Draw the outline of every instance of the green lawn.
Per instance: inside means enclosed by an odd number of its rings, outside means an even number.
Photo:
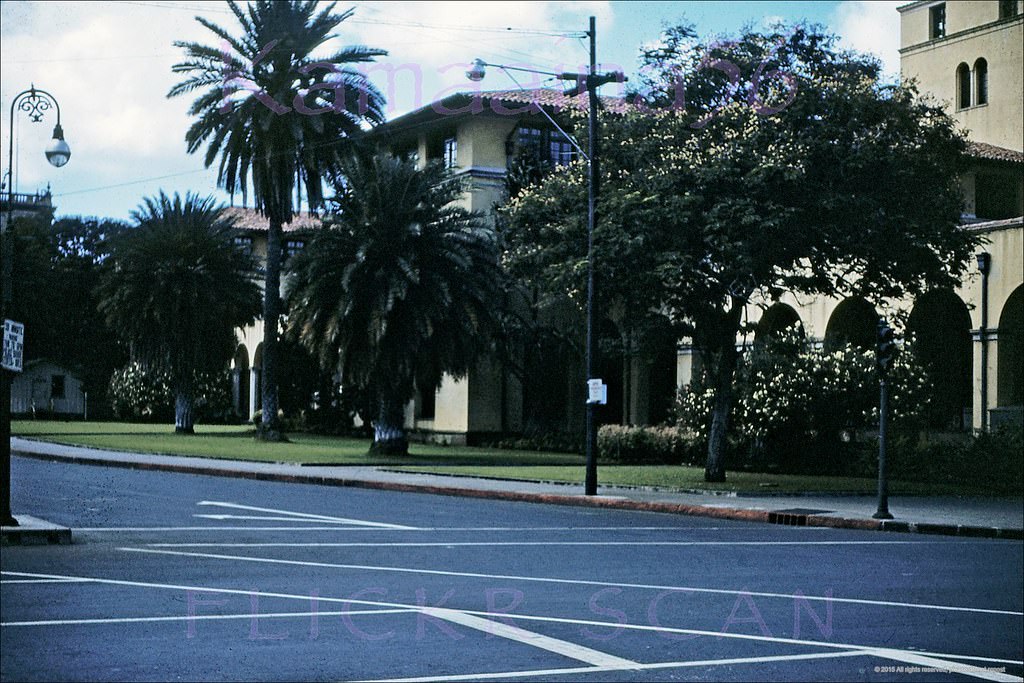
[[[580,465],[583,461],[581,456],[567,454],[414,444],[410,445],[410,457],[368,457],[369,440],[314,435],[305,433],[289,433],[290,443],[265,443],[254,440],[252,426],[197,425],[195,435],[175,435],[171,425],[162,425],[104,422],[63,422],[14,420],[11,434],[60,443],[117,450],[271,462],[347,465],[432,463],[494,465]]]
[[[223,426],[197,425],[195,435],[185,436],[173,434],[173,426],[106,422],[63,422],[16,420],[11,423],[14,435],[67,444],[128,451],[256,461],[343,465],[383,465],[406,471],[524,480],[564,482],[582,485],[584,477],[583,456],[542,452],[411,444],[409,457],[368,457],[369,440],[290,433],[290,443],[264,443],[254,440],[252,426]],[[877,486],[875,479],[864,478],[805,476],[730,472],[726,483],[710,484],[703,482],[703,469],[699,467],[599,465],[599,482],[606,484],[685,490],[715,490],[772,493],[815,492],[849,492],[874,494]],[[942,495],[992,495],[991,491],[946,485],[896,481],[889,484],[891,494]]]
[[[808,492],[877,494],[877,480],[868,478],[786,475],[743,472],[728,472],[726,483],[704,483],[704,468],[665,465],[645,466],[600,465],[598,469],[598,479],[601,484],[697,491],[734,491],[748,493],[804,493]],[[584,470],[580,467],[552,465],[511,467],[447,465],[443,466],[413,466],[397,468],[403,471],[535,481],[563,482],[584,485]],[[952,485],[894,481],[889,483],[889,493],[895,495],[997,495],[990,491]]]

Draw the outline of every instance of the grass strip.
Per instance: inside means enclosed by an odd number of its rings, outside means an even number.
[[[396,465],[442,463],[446,464],[521,465],[566,465],[583,463],[582,456],[567,454],[419,444],[411,444],[409,457],[368,456],[370,440],[289,432],[287,443],[269,443],[257,441],[250,425],[197,425],[194,435],[174,435],[172,425],[105,422],[61,422],[18,420],[12,422],[12,434],[51,442],[123,451],[251,461],[336,465]]]

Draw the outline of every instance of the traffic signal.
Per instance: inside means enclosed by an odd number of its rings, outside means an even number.
[[[893,366],[898,350],[895,338],[895,332],[884,319],[880,319],[878,325],[876,344],[876,364],[879,374],[886,375]]]

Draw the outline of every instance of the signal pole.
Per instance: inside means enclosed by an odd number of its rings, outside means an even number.
[[[888,411],[888,375],[895,358],[896,350],[895,333],[884,318],[880,318],[878,322],[876,345],[876,365],[879,375],[880,394],[879,403],[879,458],[878,481],[878,506],[873,518],[878,519],[894,519],[888,508],[887,453]]]

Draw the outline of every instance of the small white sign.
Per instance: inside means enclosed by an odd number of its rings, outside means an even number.
[[[2,368],[17,372],[21,372],[23,368],[23,359],[24,325],[20,323],[9,320],[4,320],[3,335],[2,358]]]
[[[607,405],[607,385],[599,378],[597,379],[589,379],[587,383],[588,387],[588,397],[587,404]]]

